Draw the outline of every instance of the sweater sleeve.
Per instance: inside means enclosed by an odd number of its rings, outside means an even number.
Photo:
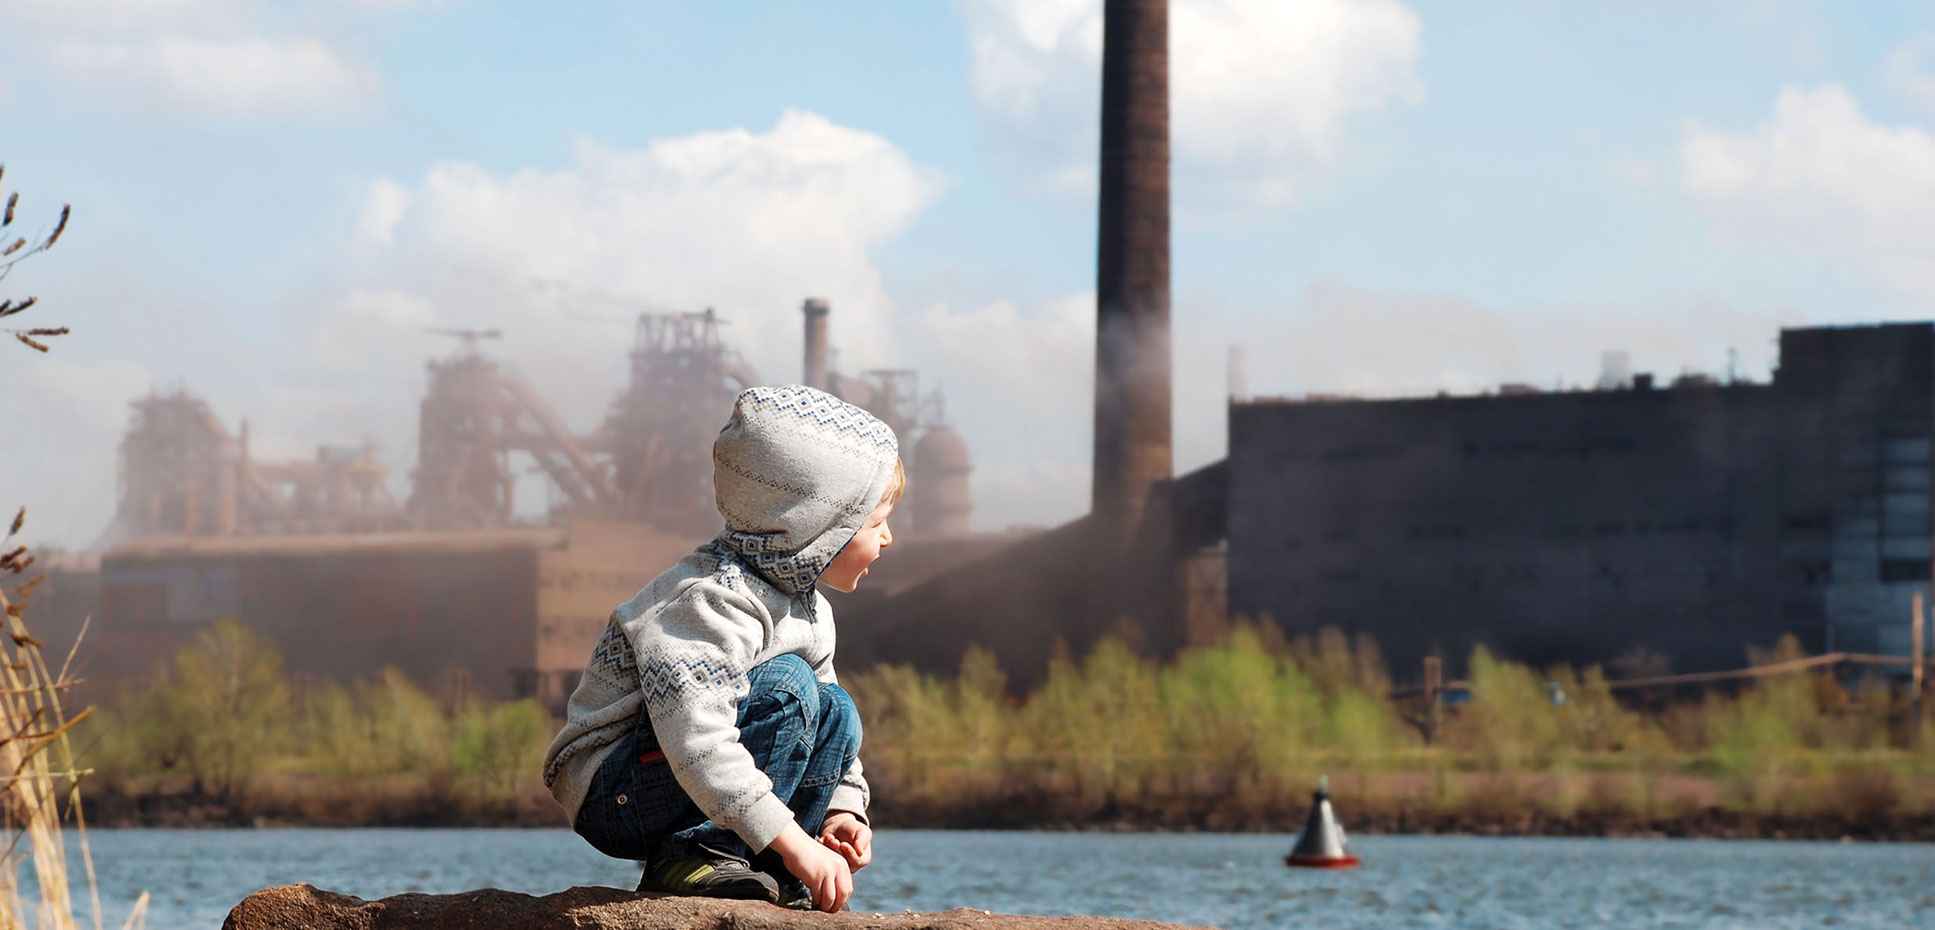
[[[641,692],[653,729],[677,782],[711,821],[736,833],[754,853],[765,849],[793,818],[792,812],[773,794],[771,782],[739,741],[738,710],[750,690],[747,675],[765,637],[754,604],[722,585],[696,583],[651,616],[632,621],[626,631],[638,659]]]

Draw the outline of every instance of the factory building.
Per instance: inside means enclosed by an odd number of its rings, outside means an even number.
[[[720,335],[720,319],[707,312],[641,315],[630,355],[631,377],[596,430],[580,436],[525,382],[480,350],[497,330],[442,330],[462,341],[459,352],[428,362],[428,389],[420,407],[418,455],[406,500],[394,498],[373,446],[320,448],[314,460],[270,461],[251,455],[246,422],[232,434],[208,404],[183,389],[136,398],[122,445],[119,507],[100,551],[56,567],[35,623],[64,647],[92,617],[80,659],[90,699],[143,679],[211,623],[237,617],[281,651],[291,674],[349,681],[394,665],[428,687],[500,697],[531,697],[561,709],[613,607],[720,528],[711,485],[710,446],[738,391],[761,381]],[[882,369],[845,376],[829,366],[825,300],[806,301],[806,379],[878,414],[900,433],[911,481],[901,533],[899,567],[873,588],[892,591],[1013,541],[1012,534],[969,534],[968,447],[945,423],[939,391],[922,392],[916,371]],[[517,516],[514,474],[527,466],[542,471],[554,493],[549,514],[536,523]]]
[[[115,548],[101,557],[99,619],[89,633],[81,673],[91,681],[113,684],[140,681],[213,622],[236,617],[279,649],[290,674],[318,680],[365,679],[392,665],[434,690],[495,697],[531,696],[558,706],[569,693],[611,609],[690,548],[691,540],[638,523],[585,521],[560,526],[436,532],[409,531],[299,536],[149,537]]]
[[[1691,374],[1662,385],[1643,374],[1593,390],[1543,392],[1516,385],[1480,396],[1231,400],[1227,459],[1152,486],[1146,520],[1121,579],[1157,595],[1093,628],[1083,575],[1095,528],[1086,517],[893,591],[857,599],[840,613],[844,637],[873,657],[947,674],[971,644],[991,647],[1020,689],[1039,684],[1059,644],[1078,657],[1101,632],[1125,635],[1156,657],[1214,637],[1231,617],[1272,623],[1292,637],[1331,627],[1376,638],[1398,681],[1418,680],[1423,657],[1438,655],[1456,676],[1478,643],[1518,661],[1697,671],[1734,668],[1790,631],[1810,650],[1909,655],[1912,596],[1930,588],[1931,438],[1935,436],[1935,323],[1785,330],[1772,383],[1722,382]]]
[[[1783,631],[1797,633],[1808,649],[1907,655],[1911,595],[1930,586],[1931,433],[1935,433],[1935,326],[1918,324],[1784,330],[1772,384],[1724,383],[1690,375],[1662,387],[1643,374],[1610,389],[1546,393],[1520,387],[1482,396],[1385,400],[1319,399],[1231,402],[1229,416],[1227,539],[1228,604],[1231,614],[1269,618],[1292,635],[1331,626],[1376,637],[1401,678],[1425,655],[1441,655],[1458,667],[1478,642],[1525,662],[1609,662],[1642,649],[1665,657],[1677,671],[1737,667],[1749,645],[1769,646]]]

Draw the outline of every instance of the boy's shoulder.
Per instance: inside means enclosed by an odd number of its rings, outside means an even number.
[[[696,548],[639,590],[630,600],[620,605],[617,612],[622,622],[653,613],[675,604],[697,598],[712,599],[743,610],[756,610],[770,599],[762,588],[769,588],[730,551],[713,541]]]

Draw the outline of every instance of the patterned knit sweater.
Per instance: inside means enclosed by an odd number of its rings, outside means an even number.
[[[813,585],[885,495],[899,454],[893,430],[864,410],[809,387],[751,388],[740,395],[713,451],[716,498],[727,527],[615,609],[568,704],[565,724],[547,751],[542,775],[553,794],[574,822],[592,778],[615,744],[646,713],[678,783],[711,820],[739,835],[755,853],[769,845],[793,817],[738,739],[737,713],[749,690],[747,674],[752,667],[785,653],[804,657],[823,682],[834,682],[835,634],[831,607]],[[865,816],[869,792],[857,759],[834,792],[830,808]]]

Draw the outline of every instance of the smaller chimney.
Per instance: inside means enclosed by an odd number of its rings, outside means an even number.
[[[804,351],[803,384],[822,390],[828,389],[827,369],[828,361],[827,330],[827,317],[830,311],[827,301],[822,298],[806,298],[802,308],[804,319]]]
[[[1245,402],[1250,399],[1246,356],[1243,346],[1233,345],[1229,347],[1228,368],[1228,398],[1230,402]]]
[[[1622,350],[1609,350],[1601,353],[1602,368],[1598,383],[1600,390],[1612,390],[1630,387],[1630,361],[1629,352]]]

